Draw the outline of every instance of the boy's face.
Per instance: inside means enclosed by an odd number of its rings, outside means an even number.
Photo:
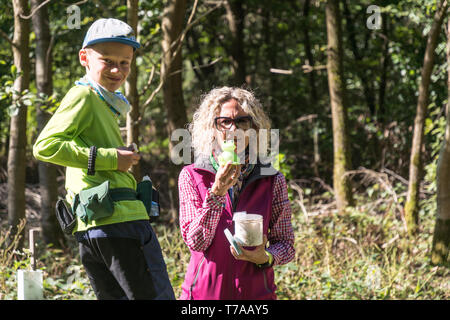
[[[113,92],[118,89],[125,81],[130,71],[130,65],[133,58],[133,48],[128,45],[116,42],[106,42],[102,43],[99,43],[79,51],[79,58],[82,66],[86,67],[86,71],[93,80],[108,90]]]

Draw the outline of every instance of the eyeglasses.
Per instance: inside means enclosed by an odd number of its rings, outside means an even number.
[[[235,128],[238,129],[247,130],[251,128],[252,126],[252,120],[251,116],[244,116],[242,117],[233,118],[227,117],[215,117],[214,122],[216,129],[221,131],[225,130],[229,130],[234,123]]]

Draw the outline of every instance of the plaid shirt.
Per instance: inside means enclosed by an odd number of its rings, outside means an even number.
[[[188,171],[184,169],[180,172],[179,181],[180,213],[179,219],[182,236],[189,249],[193,251],[205,251],[210,245],[215,235],[216,229],[220,219],[221,214],[226,202],[226,196],[217,196],[213,194],[208,190],[203,203],[194,185],[193,179]],[[294,243],[294,235],[291,223],[291,209],[288,197],[286,181],[283,174],[279,173],[275,176],[272,205],[272,214],[269,226],[268,240],[270,244],[267,250],[273,255],[274,261],[274,265],[278,265],[287,263],[293,259],[295,254]]]

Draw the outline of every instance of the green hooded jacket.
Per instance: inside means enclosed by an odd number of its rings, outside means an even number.
[[[36,159],[66,167],[66,187],[68,191],[66,199],[72,204],[74,195],[85,189],[97,186],[106,181],[110,180],[110,188],[129,188],[136,190],[137,183],[132,174],[128,172],[117,171],[117,148],[125,145],[122,139],[117,119],[106,103],[93,91],[89,87],[77,85],[71,88],[62,101],[59,107],[40,134],[33,147],[33,154]],[[74,232],[86,230],[94,226],[104,225],[129,221],[149,219],[144,204],[140,201],[127,201],[114,202],[114,212],[110,217],[102,218],[85,225],[78,217],[78,222]],[[95,175],[87,175],[87,170],[90,146],[97,146],[97,155],[95,163]]]

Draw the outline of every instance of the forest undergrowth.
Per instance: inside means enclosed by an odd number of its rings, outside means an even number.
[[[408,236],[401,209],[404,201],[406,186],[398,180],[396,184],[386,175],[363,169],[348,173],[354,176],[362,176],[354,186],[355,205],[340,216],[336,212],[331,189],[317,196],[312,196],[307,181],[293,180],[288,184],[292,207],[292,222],[295,234],[296,255],[293,261],[285,265],[274,267],[278,298],[291,300],[356,299],[450,299],[450,271],[447,267],[430,265],[430,254],[435,217],[435,197],[424,189],[421,205],[419,233],[414,237]],[[38,257],[37,268],[44,271],[44,299],[96,299],[80,261],[74,238],[68,238],[68,247],[63,250],[45,246],[38,240],[37,247]],[[181,286],[189,259],[189,252],[181,237],[179,228],[173,224],[155,223],[154,227],[162,248],[171,281],[177,297],[181,295]],[[29,250],[17,251],[14,241],[8,241],[8,233],[3,227],[0,232],[0,299],[17,299],[16,270],[30,268]]]

